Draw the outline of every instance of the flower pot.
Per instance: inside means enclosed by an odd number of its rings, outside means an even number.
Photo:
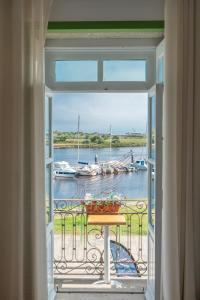
[[[100,203],[96,201],[92,201],[91,203],[85,204],[85,206],[87,214],[118,214],[121,206],[122,205],[118,202],[108,202],[104,201],[100,202]]]

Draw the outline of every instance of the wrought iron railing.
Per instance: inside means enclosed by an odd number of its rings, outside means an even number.
[[[74,276],[73,277],[85,275],[97,275],[102,278],[104,270],[103,265],[103,241],[104,235],[102,226],[87,225],[87,217],[84,205],[80,201],[75,199],[67,200],[58,200],[54,200],[54,275]],[[133,201],[129,200],[123,200],[120,213],[124,215],[126,219],[126,225],[116,225],[110,227],[110,233],[111,239],[122,245],[134,259],[139,272],[139,276],[143,276],[147,275],[147,202],[144,200]],[[116,276],[115,265],[116,261],[111,260],[111,274]],[[122,264],[128,264],[130,263],[129,259],[126,259]]]

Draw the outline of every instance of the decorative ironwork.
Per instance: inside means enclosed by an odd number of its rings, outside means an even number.
[[[73,199],[69,200],[54,200],[54,271],[55,275],[71,275],[75,276],[90,275],[97,275],[102,277],[104,272],[103,263],[103,236],[104,234],[102,226],[87,225],[87,217],[84,206],[79,199]],[[147,275],[147,201],[139,201],[123,200],[120,213],[126,216],[126,225],[116,225],[110,227],[110,231],[111,239],[121,244],[131,253],[134,258],[141,276]],[[111,260],[111,273],[112,275],[116,274],[114,266],[115,261]],[[130,263],[128,260],[123,262],[123,264]]]

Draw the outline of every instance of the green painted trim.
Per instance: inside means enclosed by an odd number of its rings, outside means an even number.
[[[79,22],[49,22],[48,25],[48,32],[163,32],[164,30],[164,21],[81,21]]]

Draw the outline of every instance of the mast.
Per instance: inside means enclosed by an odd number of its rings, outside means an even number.
[[[80,115],[78,115],[78,129],[77,134],[78,144],[78,148],[77,146],[78,150],[77,156],[77,160],[79,163],[79,151],[80,147],[79,140],[80,126]]]
[[[110,152],[111,154],[112,141],[112,126],[110,124]]]

